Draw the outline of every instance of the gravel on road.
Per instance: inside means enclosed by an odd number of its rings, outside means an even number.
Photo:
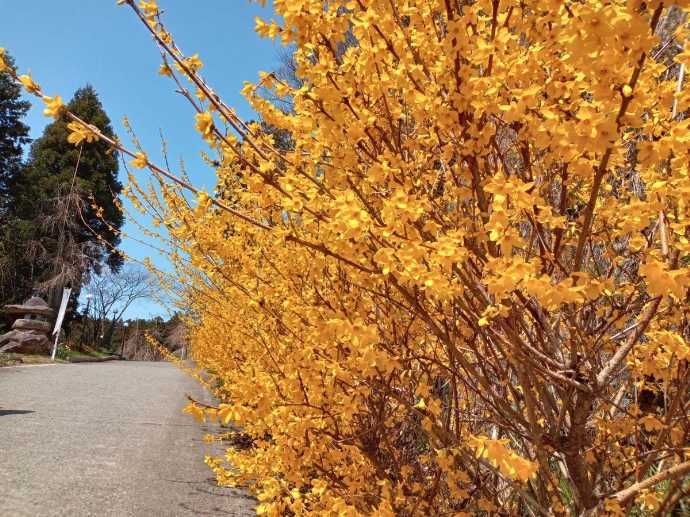
[[[204,463],[204,456],[222,454],[217,445],[203,443],[202,439],[205,429],[180,411],[186,404],[185,393],[198,400],[211,402],[197,382],[168,363],[118,361],[103,363],[0,368],[0,517],[103,516],[214,516],[241,517],[254,515],[255,500],[242,491],[218,487],[209,468]]]

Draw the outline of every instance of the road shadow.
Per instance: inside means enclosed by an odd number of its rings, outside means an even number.
[[[239,489],[228,487],[219,487],[214,481],[210,488],[201,486],[195,487],[193,490],[198,493],[221,497],[231,497],[239,499],[244,499],[250,501],[256,501],[255,497]]]
[[[163,480],[173,484],[189,485],[188,497],[191,501],[179,502],[179,507],[184,511],[179,515],[186,515],[203,516],[247,517],[255,514],[251,509],[258,502],[254,496],[240,489],[228,487],[221,487],[216,483],[215,478],[210,478],[199,480],[167,479],[163,478]],[[199,509],[196,504],[191,502],[198,500],[200,493],[205,497],[210,496],[217,497],[217,504],[206,510]]]
[[[10,410],[0,409],[0,417],[4,416],[15,415],[20,415],[33,413],[36,411],[30,410]]]
[[[219,507],[216,507],[211,510],[206,511],[200,510],[192,505],[185,503],[180,503],[180,507],[188,511],[191,515],[206,516],[216,516],[225,515],[235,517],[238,515],[235,511],[223,509]]]
[[[161,478],[162,480],[170,483],[192,485],[193,492],[222,497],[226,497],[231,496],[237,498],[246,499],[252,501],[256,501],[255,497],[241,489],[230,487],[223,487],[218,485],[215,479],[211,477],[204,480],[190,480],[192,481]]]

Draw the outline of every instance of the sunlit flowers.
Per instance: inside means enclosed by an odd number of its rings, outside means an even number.
[[[83,142],[91,143],[100,139],[96,131],[90,127],[82,123],[76,122],[70,122],[67,127],[70,132],[68,136],[68,142],[77,145]]]
[[[159,13],[158,7],[156,2],[152,0],[153,1],[148,1],[142,0],[139,5],[140,9],[144,12],[145,16],[149,18],[152,18],[158,15]]]
[[[18,79],[22,84],[27,92],[31,94],[37,94],[41,91],[40,87],[33,79],[29,73],[24,75],[19,75]]]
[[[0,72],[2,72],[8,70],[9,68],[5,60],[5,49],[1,47],[0,48]]]
[[[203,68],[203,63],[200,59],[198,54],[194,54],[185,61],[185,63],[189,69],[193,72],[195,72]]]
[[[148,159],[145,153],[141,152],[136,152],[134,159],[129,162],[134,168],[141,169],[147,167]]]
[[[212,133],[214,125],[212,114],[207,112],[203,112],[196,115],[196,124],[195,126],[197,131],[205,138],[206,138]]]
[[[46,106],[43,112],[45,116],[51,117],[57,119],[63,110],[64,106],[61,96],[50,97],[45,95],[42,100],[45,102]]]
[[[196,111],[194,126],[210,147],[202,157],[217,171],[213,194],[150,165],[143,150],[133,154],[132,167],[150,169],[159,183],[149,189],[131,175],[127,193],[135,208],[151,212],[171,250],[174,273],[164,272],[189,325],[193,355],[219,405],[190,402],[187,411],[196,417],[235,425],[249,446],[228,449],[224,458],[207,460],[220,483],[248,486],[257,493],[261,515],[392,517],[396,515],[593,515],[605,509],[614,515],[670,512],[689,472],[687,295],[690,291],[690,185],[687,155],[690,132],[687,85],[671,62],[688,64],[688,51],[673,55],[689,36],[676,11],[658,2],[463,2],[324,2],[273,1],[279,23],[256,20],[257,33],[289,44],[294,78],[264,73],[241,89],[261,123],[245,122],[206,85],[198,55],[184,56],[165,30],[147,20],[167,61],[189,80],[183,92]],[[91,130],[71,123],[70,142],[87,141]],[[159,10],[145,1],[140,7],[147,16]]]

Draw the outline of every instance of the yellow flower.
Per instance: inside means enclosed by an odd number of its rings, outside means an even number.
[[[243,87],[240,92],[241,96],[247,97],[251,96],[254,92],[256,88],[254,84],[250,82],[246,81],[245,81]]]
[[[208,112],[204,112],[196,115],[196,129],[201,133],[204,138],[208,137],[211,133],[214,126],[213,119],[212,115]]]
[[[257,32],[260,36],[265,37],[268,35],[269,25],[260,18],[259,17],[255,17],[255,32]]]
[[[159,70],[159,74],[163,76],[168,76],[168,77],[172,76],[172,71],[168,65],[164,63],[160,65]]]
[[[35,83],[30,74],[28,75],[22,75],[18,77],[19,81],[23,84],[27,92],[32,94],[36,94],[40,93],[40,86],[36,83]]]
[[[145,168],[148,164],[148,160],[146,154],[145,154],[141,152],[137,152],[134,159],[130,161],[130,163],[134,168],[141,169]]]
[[[194,54],[194,55],[190,57],[183,60],[182,63],[178,62],[174,63],[175,67],[182,73],[188,75],[194,73],[203,67],[203,64],[199,58],[198,54]]]
[[[86,126],[77,122],[70,122],[67,127],[70,131],[68,138],[68,142],[77,145],[85,140],[88,144],[99,140],[98,134],[96,132],[91,126]]]
[[[64,105],[60,96],[53,97],[45,96],[44,95],[43,100],[46,104],[46,107],[43,112],[45,116],[52,117],[57,119],[64,108]]]
[[[5,49],[1,47],[0,48],[0,72],[1,72],[5,71],[10,69],[9,65],[5,62]]]
[[[155,16],[159,13],[158,7],[155,1],[146,1],[142,0],[139,5],[140,9],[145,12],[144,13],[146,17],[151,18]]]
[[[213,202],[212,198],[208,195],[208,193],[201,191],[200,190],[197,194],[197,198],[198,206],[201,207],[207,208],[211,206]]]
[[[286,26],[257,19],[257,33],[293,45],[298,84],[284,86],[269,73],[242,89],[262,123],[250,124],[203,158],[216,169],[215,192],[189,196],[164,184],[150,191],[130,181],[134,209],[151,212],[169,243],[176,273],[161,283],[179,293],[189,329],[189,349],[218,392],[218,409],[192,403],[188,414],[237,425],[256,446],[226,452],[232,471],[209,459],[219,483],[255,481],[261,515],[332,513],[341,517],[369,514],[388,517],[414,509],[421,515],[503,511],[510,515],[529,505],[519,487],[540,476],[539,504],[557,514],[565,513],[562,478],[591,506],[622,515],[631,503],[657,509],[661,495],[654,490],[619,505],[604,498],[632,485],[646,450],[628,446],[639,432],[659,458],[685,443],[681,422],[668,409],[688,405],[688,390],[666,389],[674,403],[650,413],[637,406],[578,404],[579,400],[634,400],[635,392],[673,386],[672,379],[681,378],[690,349],[683,333],[690,277],[685,257],[690,256],[690,171],[687,158],[690,120],[671,116],[687,110],[690,93],[670,77],[660,81],[662,63],[639,59],[659,45],[648,23],[662,12],[661,2],[571,2],[566,8],[527,8],[511,15],[512,2],[392,2],[345,0],[328,9],[313,0],[276,0],[271,4]],[[587,471],[583,476],[550,467],[563,459],[544,436],[564,423],[597,438],[570,444]],[[209,106],[195,117],[195,127],[210,144],[225,128]],[[203,66],[199,59],[171,51],[168,67],[190,77]],[[642,196],[621,175],[634,146]],[[135,0],[143,17],[156,13],[155,2]],[[169,37],[154,17],[146,19],[163,43]],[[131,161],[136,168],[148,165],[142,149]],[[426,492],[436,474],[442,475],[432,498]],[[90,135],[89,128],[76,127],[74,141]],[[290,96],[289,111],[272,94]],[[690,65],[687,50],[673,60]],[[349,32],[357,45],[339,45]]]
[[[158,31],[158,35],[162,41],[168,45],[172,44],[172,38],[169,32],[161,29]]]
[[[677,63],[682,64],[689,68],[690,68],[690,50],[687,49],[683,52],[678,54],[674,57],[674,61]]]
[[[255,32],[262,37],[268,37],[274,39],[282,30],[279,25],[272,21],[269,23],[264,22],[261,18],[257,17],[255,19]]]
[[[191,71],[196,71],[202,68],[203,68],[203,63],[200,59],[198,53],[186,59],[186,63],[187,65]]]

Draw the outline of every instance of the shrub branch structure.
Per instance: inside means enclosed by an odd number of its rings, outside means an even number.
[[[690,3],[505,1],[273,0],[279,22],[257,20],[256,32],[294,48],[292,82],[267,72],[243,90],[262,123],[243,122],[202,77],[200,55],[183,53],[165,27],[157,3],[121,0],[142,20],[162,53],[161,71],[189,101],[197,130],[213,152],[218,189],[204,193],[183,176],[151,162],[143,149],[131,150],[70,113],[73,143],[105,141],[154,177],[146,186],[132,174],[126,192],[138,209],[153,216],[177,269],[158,273],[186,310],[194,359],[211,377],[199,377],[221,401],[217,407],[190,402],[188,412],[238,427],[249,446],[228,448],[226,458],[208,458],[220,483],[248,486],[257,494],[259,515],[411,516],[416,515],[658,515],[682,510],[689,483],[690,337],[690,254],[689,95],[680,69],[690,64],[685,16]],[[40,85],[10,70],[29,92],[42,96]]]

